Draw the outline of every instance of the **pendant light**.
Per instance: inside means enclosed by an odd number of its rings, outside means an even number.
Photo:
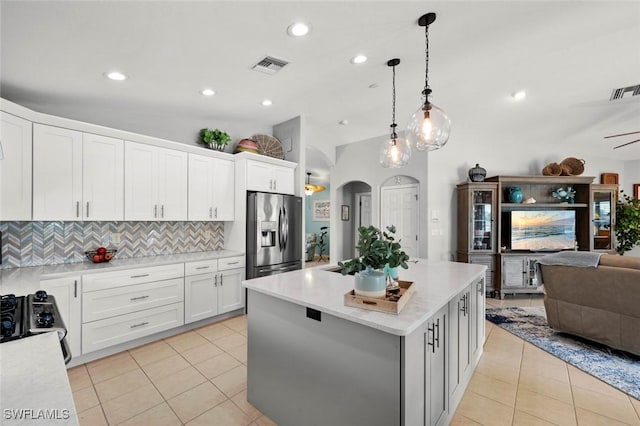
[[[429,60],[429,44],[428,33],[429,25],[435,21],[436,17],[436,13],[427,13],[419,18],[418,24],[425,27],[425,55],[426,59],[425,64],[425,87],[422,92],[423,100],[423,105],[412,115],[407,126],[406,136],[410,143],[419,151],[429,151],[438,149],[442,147],[447,143],[450,133],[451,122],[443,110],[429,101],[429,96],[432,92],[429,86],[428,80]]]
[[[305,185],[305,194],[306,196],[310,196],[314,193],[316,192],[320,192],[326,189],[323,185],[318,185],[310,184],[310,179],[311,173],[307,171],[307,182]]]
[[[389,140],[385,140],[382,144],[379,155],[379,160],[381,165],[386,168],[397,168],[407,165],[411,156],[411,147],[408,141],[404,138],[399,138],[396,131],[397,125],[395,121],[396,87],[395,89],[395,67],[400,63],[400,59],[396,58],[387,61],[387,66],[392,67],[393,72],[392,97],[392,123],[390,126],[391,131]]]

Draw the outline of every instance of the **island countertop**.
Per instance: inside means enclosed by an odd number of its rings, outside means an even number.
[[[2,384],[2,396],[0,400],[0,408],[2,412],[2,425],[78,425],[77,415],[57,333],[40,334],[4,343],[0,347],[0,380]]]
[[[243,286],[248,289],[280,299],[315,309],[328,314],[374,328],[394,335],[403,336],[408,335],[422,325],[435,313],[444,306],[456,295],[485,274],[486,266],[473,264],[417,259],[409,262],[409,270],[399,269],[399,276],[401,280],[413,282],[416,287],[416,291],[405,307],[398,315],[367,310],[344,305],[344,295],[353,289],[354,280],[353,276],[346,276],[324,269],[316,268],[300,270],[243,281]],[[250,313],[250,296],[248,309]]]

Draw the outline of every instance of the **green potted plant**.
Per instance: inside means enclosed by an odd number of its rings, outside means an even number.
[[[640,245],[640,200],[626,195],[621,189],[620,193],[621,197],[616,204],[616,222],[615,227],[616,243],[616,251],[621,255],[630,250],[636,245]]]
[[[394,267],[409,268],[406,262],[409,258],[401,248],[400,243],[394,239],[395,227],[391,226],[386,228],[388,232],[383,232],[373,226],[358,228],[359,238],[357,248],[359,256],[345,262],[338,262],[342,275],[355,274],[355,293],[359,295],[380,298],[384,298],[386,294],[386,275],[385,268]]]
[[[216,128],[213,130],[206,128],[200,130],[198,142],[202,144],[206,145],[211,149],[222,151],[231,139],[229,134]]]

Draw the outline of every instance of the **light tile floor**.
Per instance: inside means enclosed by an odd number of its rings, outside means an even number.
[[[246,401],[246,317],[242,316],[190,331],[71,369],[68,373],[81,425],[91,426],[110,425],[240,425],[263,426],[275,424]],[[482,359],[452,421],[453,425],[624,425],[640,425],[640,402],[505,331],[487,322],[487,338]],[[535,306],[543,304],[540,296],[508,296],[504,300],[488,299],[487,306]]]

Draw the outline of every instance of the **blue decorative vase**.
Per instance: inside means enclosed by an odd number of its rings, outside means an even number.
[[[510,202],[513,203],[521,203],[523,198],[523,193],[520,187],[516,186],[509,188],[508,197]]]
[[[386,284],[385,275],[383,272],[374,270],[369,266],[365,271],[361,271],[355,274],[354,279],[355,283],[354,288],[356,296],[357,295],[376,298],[384,298],[386,295]]]
[[[389,264],[386,264],[383,270],[385,277],[390,276],[393,282],[398,280],[398,267],[390,267]]]

